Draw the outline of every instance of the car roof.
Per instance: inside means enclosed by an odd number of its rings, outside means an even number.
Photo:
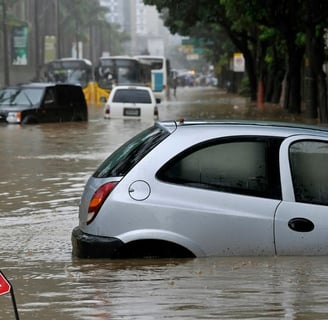
[[[125,60],[138,60],[134,57],[133,57],[126,55],[118,55],[116,56],[103,56],[98,59],[101,60],[114,60],[118,59]]]
[[[122,85],[116,86],[115,85],[114,90],[125,89],[130,89],[147,90],[147,91],[151,90],[148,86],[142,85],[136,85],[130,84],[132,85]]]
[[[194,128],[197,130],[212,128],[216,127],[217,128],[242,128],[240,127],[256,130],[258,134],[264,135],[274,132],[282,136],[288,136],[292,134],[313,134],[320,135],[328,137],[328,127],[317,125],[310,125],[301,123],[281,122],[275,121],[253,120],[230,120],[226,119],[210,120],[189,120],[179,119],[175,121],[158,121],[156,124],[166,129],[167,131],[172,132],[178,129]]]
[[[155,59],[162,59],[166,57],[159,55],[137,55],[133,57],[144,59],[154,60]]]
[[[69,62],[71,61],[76,62],[74,61],[80,62],[78,61],[83,62],[85,62],[87,65],[92,66],[92,62],[90,60],[83,58],[77,58],[67,57],[65,58],[57,59],[52,62],[63,62],[67,61]]]
[[[26,83],[18,84],[2,88],[4,89],[9,88],[43,88],[59,86],[72,87],[80,87],[80,86],[75,84],[61,83],[43,82],[32,82],[30,83]]]

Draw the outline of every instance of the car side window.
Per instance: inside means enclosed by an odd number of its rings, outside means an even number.
[[[281,199],[281,195],[278,153],[280,142],[267,139],[250,139],[246,140],[216,141],[206,145],[198,146],[197,149],[189,150],[172,161],[159,171],[158,178],[165,181],[189,186],[226,192],[270,198]]]
[[[45,105],[53,104],[55,101],[55,96],[54,89],[52,88],[48,88],[46,91],[45,97],[44,101]]]
[[[295,201],[299,202],[323,205],[328,205],[328,142],[320,141],[299,141],[292,144],[289,149],[289,154],[291,170],[295,196]]]

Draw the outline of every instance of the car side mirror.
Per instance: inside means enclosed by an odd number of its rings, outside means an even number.
[[[157,104],[161,103],[161,99],[160,98],[156,98],[156,103],[159,103]]]
[[[100,102],[105,103],[106,103],[107,100],[106,99],[103,95],[101,98],[100,96]]]

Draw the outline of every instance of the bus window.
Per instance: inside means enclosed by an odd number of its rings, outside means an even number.
[[[96,85],[97,83],[96,90],[97,102],[102,103],[106,101],[113,86],[118,85],[126,85],[130,84],[137,85],[150,85],[151,81],[151,68],[149,63],[145,63],[134,58],[126,56],[110,56],[108,57],[101,57],[98,62],[97,66],[95,69]]]
[[[65,58],[50,61],[45,67],[45,77],[47,82],[65,83],[72,84],[80,85],[83,89],[83,90],[87,103],[91,103],[94,99],[93,94],[93,87],[94,85],[92,69],[92,64],[89,60],[85,59]]]

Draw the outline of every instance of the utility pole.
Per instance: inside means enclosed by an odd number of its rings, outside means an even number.
[[[3,64],[4,72],[4,86],[8,86],[10,82],[9,75],[9,66],[8,47],[8,37],[7,18],[7,13],[6,0],[2,0],[2,20],[3,40],[3,49],[4,47],[3,56],[3,60],[4,66]]]
[[[61,58],[61,46],[60,37],[61,39],[60,30],[60,0],[55,0],[55,11],[56,19],[55,17],[56,23],[56,31],[55,29],[56,37],[56,59]]]
[[[40,78],[40,50],[39,31],[39,20],[38,13],[39,15],[38,4],[38,0],[34,0],[34,23],[35,33],[34,31],[35,39],[35,64],[36,70],[35,77],[38,81]]]

